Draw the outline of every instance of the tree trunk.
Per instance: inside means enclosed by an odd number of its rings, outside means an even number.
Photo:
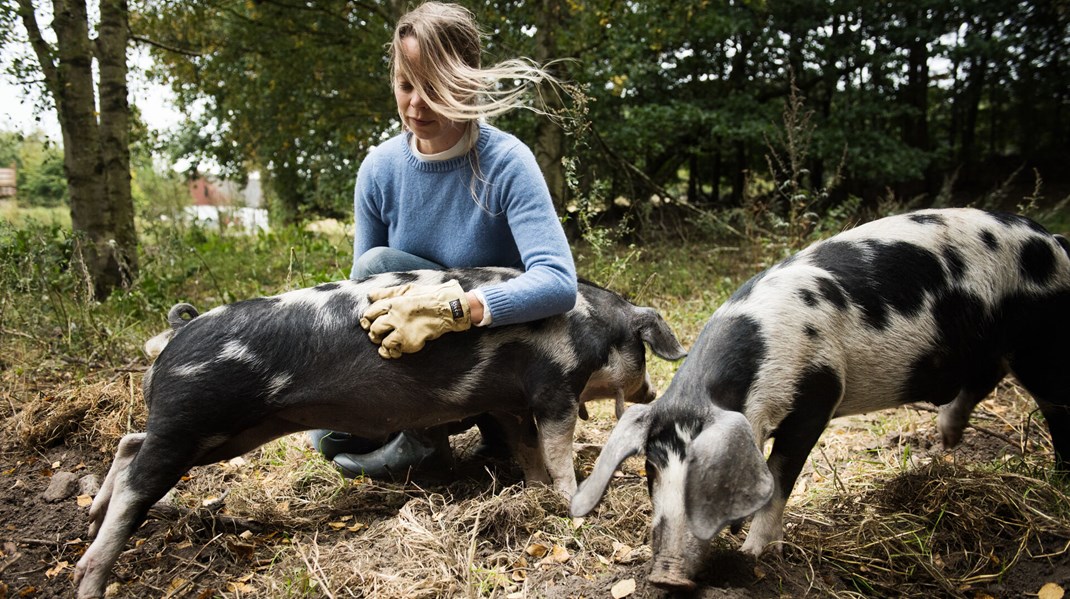
[[[559,214],[563,214],[569,197],[564,165],[562,161],[565,153],[565,139],[564,132],[560,125],[548,117],[538,117],[536,125],[536,137],[534,153],[547,184],[554,204]],[[562,27],[562,6],[560,0],[542,0],[540,9],[537,13],[537,28],[535,36],[535,59],[541,66],[558,57],[555,32]],[[550,114],[558,114],[564,108],[557,89],[544,89],[541,95],[541,108]],[[556,76],[562,75],[553,65],[549,70]]]
[[[907,146],[927,152],[931,149],[928,127],[928,99],[930,75],[928,68],[929,51],[927,44],[928,40],[923,38],[919,27],[925,18],[919,9],[915,12],[907,11],[907,28],[914,35],[906,44],[907,53],[907,80],[903,88],[900,102],[910,109],[903,118],[902,139]],[[935,170],[931,160],[924,170],[924,188],[927,193],[932,194],[935,190]]]
[[[55,49],[45,41],[38,25],[31,0],[19,0],[19,12],[40,65],[47,90],[54,100],[63,136],[65,173],[68,181],[72,227],[82,240],[77,249],[89,275],[95,299],[104,299],[117,287],[131,282],[137,273],[136,235],[130,186],[128,137],[128,117],[125,52],[128,32],[126,3],[120,0],[104,0],[101,4],[100,33],[95,46],[90,34],[85,0],[53,0],[53,27],[57,41]],[[98,123],[92,64],[98,50],[100,54],[100,119]]]
[[[101,17],[97,45],[99,67],[100,125],[100,144],[106,195],[104,203],[111,209],[111,225],[116,243],[114,255],[119,279],[115,283],[128,285],[137,271],[137,239],[132,198],[129,139],[130,135],[126,51],[128,44],[128,0],[100,0]]]

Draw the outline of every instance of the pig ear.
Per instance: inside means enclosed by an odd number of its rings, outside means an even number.
[[[738,412],[720,411],[714,416],[713,425],[708,427],[689,444],[685,504],[691,531],[699,539],[708,540],[719,533],[729,522],[752,515],[772,498],[774,487],[773,478],[755,442],[749,422]]]
[[[667,360],[676,360],[684,357],[687,353],[673,332],[658,312],[652,308],[643,307],[638,309],[635,319],[635,324],[640,334],[641,339],[646,343],[657,356]]]
[[[584,516],[592,511],[601,500],[616,469],[624,460],[642,450],[646,440],[650,422],[650,405],[633,405],[630,409],[626,410],[611,434],[606,444],[597,459],[591,475],[580,484],[571,501],[570,511],[572,515],[577,517]]]

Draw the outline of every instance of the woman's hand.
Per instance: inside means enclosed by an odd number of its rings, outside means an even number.
[[[462,331],[470,328],[473,321],[470,304],[470,293],[466,293],[455,279],[443,284],[432,286],[416,286],[409,284],[381,289],[369,293],[369,298],[372,302],[361,317],[360,324],[367,331],[371,340],[379,345],[379,354],[385,358],[398,358],[404,353],[414,353],[421,350],[427,341],[435,339],[447,332]],[[482,319],[482,304],[475,300],[479,308],[479,319]]]

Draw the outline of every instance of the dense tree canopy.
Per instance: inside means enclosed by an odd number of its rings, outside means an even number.
[[[935,194],[944,179],[957,172],[961,185],[996,183],[982,177],[1030,165],[1051,179],[1070,155],[1070,34],[1070,13],[1054,3],[1011,0],[927,0],[911,3],[848,0],[623,2],[618,0],[516,2],[490,0],[469,4],[487,29],[487,61],[523,55],[543,61],[565,58],[554,68],[586,90],[586,133],[572,137],[566,153],[577,159],[576,181],[581,191],[597,184],[610,196],[640,201],[656,193],[715,207],[739,203],[747,174],[768,171],[767,154],[793,79],[811,114],[813,128],[805,163],[806,184],[820,188],[842,164],[843,191],[870,198],[891,189],[907,195]],[[265,168],[288,218],[303,210],[341,214],[348,208],[354,170],[368,148],[398,128],[388,84],[385,50],[393,23],[405,6],[400,2],[194,0],[190,2],[152,0],[132,23],[136,36],[154,43],[166,77],[199,120],[181,146],[186,153],[209,157],[234,170]],[[500,122],[535,146],[545,144],[544,171],[560,161],[565,140],[547,137],[548,128],[535,115],[518,111]]]

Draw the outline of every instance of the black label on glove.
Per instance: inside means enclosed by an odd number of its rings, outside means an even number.
[[[459,320],[463,318],[464,312],[461,303],[460,299],[454,299],[449,301],[449,304],[454,320]]]

